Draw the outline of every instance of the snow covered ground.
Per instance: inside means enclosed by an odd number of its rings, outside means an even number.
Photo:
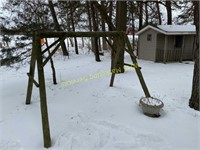
[[[49,150],[200,150],[200,113],[189,108],[187,103],[191,93],[193,66],[193,62],[173,63],[164,64],[160,63],[154,63],[149,61],[139,60],[139,64],[142,68],[142,72],[151,95],[162,100],[165,105],[159,118],[152,118],[144,116],[138,104],[140,99],[144,94],[134,70],[127,67],[125,73],[116,75],[114,87],[109,87],[110,75],[107,73],[110,68],[110,54],[108,53],[101,57],[102,62],[95,62],[93,54],[89,54],[82,51],[80,55],[71,54],[70,59],[58,55],[54,57],[58,84],[53,86],[50,65],[45,66],[46,85],[52,146]],[[27,84],[28,79],[26,74],[29,69],[28,65],[17,70],[3,67],[0,68],[0,150],[44,150],[43,145],[39,97],[38,89],[34,87],[31,105],[25,105],[25,101]],[[65,83],[68,83],[80,79],[80,81],[71,85]],[[131,63],[128,55],[126,55],[126,62]]]

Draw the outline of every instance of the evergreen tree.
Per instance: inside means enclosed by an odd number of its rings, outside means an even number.
[[[49,10],[45,2],[45,0],[25,0],[21,1],[17,0],[7,0],[2,9],[6,12],[10,14],[9,16],[1,16],[1,18],[2,22],[0,24],[1,28],[1,32],[6,42],[7,40],[7,46],[2,49],[0,58],[1,60],[1,65],[10,65],[14,63],[23,61],[25,59],[30,56],[31,51],[32,39],[32,35],[33,31],[38,30],[42,30],[44,31],[53,29],[53,24],[52,20],[48,19],[50,18]],[[8,45],[8,39],[5,38],[9,36],[7,35],[12,35],[12,40],[14,40],[15,44],[11,46]]]

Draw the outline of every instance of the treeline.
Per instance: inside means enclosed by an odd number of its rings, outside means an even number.
[[[138,30],[149,24],[153,25],[164,24],[181,24],[191,22],[193,22],[193,3],[190,1],[166,1],[162,0],[152,1],[109,1],[111,0],[103,1],[92,1],[82,0],[78,1],[38,0],[7,0],[3,6],[2,10],[8,14],[10,14],[5,16],[1,15],[1,30],[6,43],[10,41],[8,34],[13,34],[17,33],[24,34],[30,33],[36,30],[49,31],[100,31],[122,31],[133,34],[132,42],[134,51],[135,38],[134,33]],[[112,61],[115,57],[115,51],[117,51],[120,43],[118,39],[109,38],[109,39],[91,38],[91,48],[95,55],[95,60],[100,62],[100,55],[102,50],[106,50],[110,46],[112,49]],[[30,43],[26,43],[21,39],[31,39],[31,37],[25,36],[19,40],[15,48],[6,48],[0,58],[3,65],[10,64],[21,60],[21,54],[17,57],[10,57],[18,50],[32,44]],[[70,39],[71,44],[75,47],[76,54],[79,54],[77,38]],[[66,46],[64,42],[62,42],[61,47],[63,55],[68,56],[69,54]],[[124,51],[122,51],[120,60],[118,64],[121,69],[123,66],[123,57]],[[175,18],[174,19],[172,10],[176,10],[182,13]],[[24,56],[29,56],[31,48],[27,48],[27,53],[23,51]]]

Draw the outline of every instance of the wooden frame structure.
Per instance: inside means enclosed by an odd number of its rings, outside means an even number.
[[[150,97],[150,94],[146,85],[139,67],[137,63],[136,57],[133,52],[129,41],[127,35],[123,32],[114,31],[110,32],[42,32],[38,31],[40,32],[35,32],[33,36],[33,47],[31,56],[30,69],[28,74],[27,72],[28,78],[29,76],[28,83],[26,99],[26,103],[27,105],[31,103],[31,99],[33,84],[37,87],[39,88],[41,110],[42,122],[43,133],[44,147],[48,148],[49,147],[51,146],[51,140],[49,122],[48,115],[47,102],[46,93],[45,82],[44,71],[44,67],[51,58],[53,56],[60,46],[60,41],[64,41],[67,37],[114,37],[120,37],[120,40],[124,40],[125,43],[127,47],[125,50],[130,54],[131,59],[133,63],[133,65],[128,64],[124,64],[126,65],[134,67],[146,97]],[[54,38],[52,37],[57,37],[58,39],[50,45],[46,49],[42,51],[41,48],[41,44],[40,42],[42,38]],[[53,47],[54,45],[55,47],[54,49],[44,61],[42,57],[44,53],[49,51],[49,49]],[[36,63],[37,61],[38,77],[38,82],[34,80],[35,69]],[[113,86],[115,76],[115,72],[112,72],[110,83],[110,86]],[[114,68],[116,67],[117,61],[119,57],[120,51],[116,52],[116,57],[114,61]]]

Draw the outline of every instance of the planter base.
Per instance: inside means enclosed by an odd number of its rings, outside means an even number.
[[[160,100],[156,98],[149,97],[147,98],[148,97],[144,97],[140,99],[140,105],[144,114],[150,117],[159,117],[160,115],[160,110],[164,105],[164,103]]]

